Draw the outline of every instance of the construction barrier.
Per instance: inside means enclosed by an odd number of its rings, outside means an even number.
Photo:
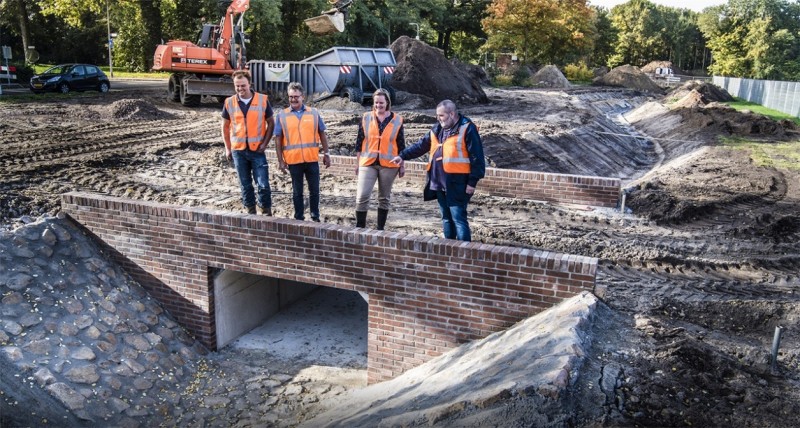
[[[17,80],[16,70],[16,66],[0,66],[0,81],[3,80],[10,84],[10,80]]]

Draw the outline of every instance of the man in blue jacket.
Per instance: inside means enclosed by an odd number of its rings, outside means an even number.
[[[396,164],[428,154],[427,180],[423,195],[425,201],[436,199],[440,207],[445,238],[471,241],[471,234],[467,218],[467,205],[474,192],[478,181],[485,176],[485,160],[480,136],[476,125],[468,118],[458,113],[455,103],[450,100],[443,100],[436,108],[437,122],[430,131],[412,146],[408,147],[391,160]]]

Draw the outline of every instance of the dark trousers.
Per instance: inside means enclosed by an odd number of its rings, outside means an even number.
[[[309,192],[309,207],[312,221],[320,221],[320,215],[319,203],[320,199],[320,177],[319,162],[308,162],[298,164],[288,165],[292,181],[294,213],[294,218],[298,220],[304,220],[304,206],[303,183],[304,178],[307,183]]]

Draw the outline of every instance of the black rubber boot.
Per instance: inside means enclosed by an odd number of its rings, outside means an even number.
[[[247,211],[248,214],[255,214],[257,213],[256,206],[254,205],[252,206],[245,207]]]
[[[384,226],[385,226],[389,211],[390,210],[384,209],[380,209],[379,207],[378,211],[377,226],[377,230],[384,230]]]
[[[362,228],[366,228],[366,223],[367,211],[356,211],[356,227]]]

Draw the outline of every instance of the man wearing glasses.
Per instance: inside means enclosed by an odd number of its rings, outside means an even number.
[[[279,167],[283,173],[290,172],[292,182],[294,213],[294,218],[298,220],[304,220],[304,206],[303,183],[304,177],[309,189],[309,207],[312,221],[320,222],[319,202],[320,196],[319,186],[320,182],[319,158],[321,154],[326,168],[330,167],[331,159],[328,150],[328,141],[325,133],[326,127],[317,109],[305,106],[303,88],[299,82],[290,82],[287,90],[290,106],[278,113],[274,134],[276,141],[276,150]]]

